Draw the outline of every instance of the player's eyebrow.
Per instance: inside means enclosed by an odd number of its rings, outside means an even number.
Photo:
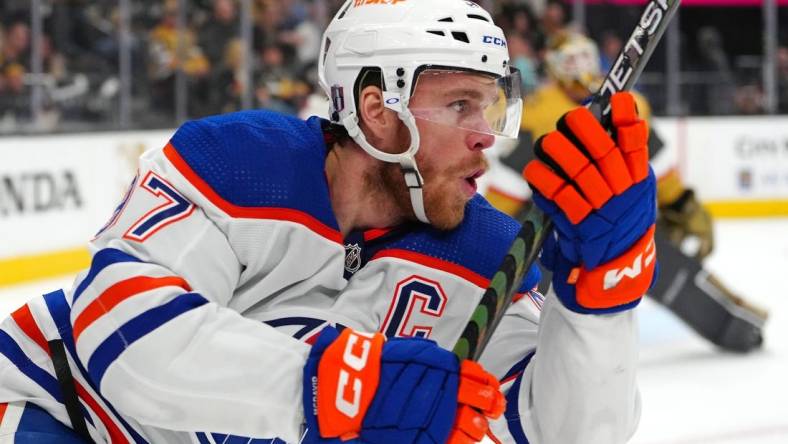
[[[465,97],[469,97],[474,99],[478,99],[480,100],[484,98],[483,94],[476,90],[465,88],[455,88],[445,91],[443,95],[446,97],[458,97],[456,96]]]
[[[486,100],[490,101],[486,103],[493,103],[497,102],[498,98],[498,94],[485,94],[475,89],[466,88],[460,87],[450,89],[443,94],[443,98],[468,98],[476,100],[480,102],[485,102]]]

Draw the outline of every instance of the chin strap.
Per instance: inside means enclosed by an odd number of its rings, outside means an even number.
[[[420,140],[418,129],[415,123],[415,118],[407,107],[398,112],[398,116],[404,123],[410,132],[411,142],[410,147],[405,152],[398,154],[386,153],[372,146],[366,139],[358,124],[358,119],[355,113],[350,114],[341,121],[349,136],[374,158],[386,162],[399,164],[409,191],[412,208],[417,219],[423,223],[430,224],[424,205],[423,190],[424,180],[420,173],[415,159],[415,155],[419,148]]]
[[[415,159],[404,159],[399,162],[407,186],[409,190],[411,205],[418,220],[424,223],[430,224],[426,214],[423,197],[423,179],[416,165]]]

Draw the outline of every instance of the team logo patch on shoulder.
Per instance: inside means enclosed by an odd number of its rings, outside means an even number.
[[[361,247],[357,243],[345,245],[345,270],[349,273],[355,273],[360,269],[361,265]]]

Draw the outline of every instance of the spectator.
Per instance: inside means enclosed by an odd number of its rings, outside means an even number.
[[[163,18],[149,34],[149,61],[148,65],[154,104],[159,109],[170,112],[174,110],[175,94],[175,78],[178,70],[183,71],[189,81],[189,104],[201,108],[200,103],[208,93],[207,88],[200,88],[201,81],[208,78],[210,67],[209,62],[196,42],[194,32],[190,29],[184,29],[179,33],[176,27],[177,4],[173,1],[167,1]]]
[[[522,36],[520,33],[510,33],[507,37],[509,52],[511,60],[511,65],[520,70],[522,93],[524,96],[535,90],[539,83],[539,79],[537,71],[538,67],[538,62],[536,58],[530,41]]]
[[[607,30],[602,33],[600,47],[600,67],[602,73],[607,73],[615,61],[623,46],[623,41],[613,30]]]
[[[704,88],[699,91],[698,100],[699,109],[691,111],[707,114],[733,114],[734,94],[736,87],[729,60],[723,46],[722,36],[716,28],[707,26],[699,29],[696,35],[696,45],[698,56],[695,62],[695,70],[705,73],[709,81]],[[745,93],[749,95],[751,91],[747,89]]]
[[[508,4],[504,5],[496,21],[504,30],[508,34],[517,34],[529,41],[532,46],[537,36],[535,35],[539,33],[537,20],[529,4],[516,3],[514,4]]]
[[[212,5],[212,17],[199,29],[199,44],[208,59],[212,62],[218,64],[223,59],[228,43],[235,37],[239,36],[239,22],[235,0],[213,0]]]
[[[262,51],[264,48],[278,43],[279,34],[284,27],[285,17],[286,13],[280,0],[258,0],[255,12],[255,49]]]
[[[778,85],[778,108],[779,112],[784,114],[788,113],[788,46],[779,46],[777,53]]]
[[[2,51],[0,55],[0,64],[6,65],[16,63],[27,67],[29,59],[30,33],[28,25],[23,21],[19,20],[11,23],[8,27],[3,40]]]
[[[239,39],[233,39],[226,44],[222,59],[222,63],[212,72],[210,91],[211,96],[210,107],[210,113],[225,113],[234,111],[241,108],[241,96],[245,88],[243,71],[243,42]]]
[[[308,9],[308,17],[301,21],[291,30],[285,30],[280,32],[278,41],[294,48],[296,61],[300,69],[301,68],[314,62],[318,56],[321,43],[322,30],[318,25],[316,16],[318,7],[316,3],[311,3]]]
[[[29,89],[25,84],[25,79],[29,57],[30,36],[28,24],[21,20],[15,20],[8,26],[0,39],[0,120],[2,120],[2,132],[13,130],[19,119],[29,119],[30,109]]]
[[[764,111],[764,94],[760,85],[754,84],[748,84],[736,88],[734,95],[734,102],[736,107],[735,112],[738,114],[751,115],[762,114]]]
[[[546,5],[542,17],[542,26],[545,37],[548,40],[552,38],[556,35],[564,31],[568,22],[568,13],[567,6],[559,0],[549,0]]]
[[[260,107],[290,114],[296,114],[301,105],[301,101],[309,92],[307,87],[290,72],[285,64],[284,51],[282,45],[270,45],[263,48],[261,54],[262,66],[256,82],[257,87],[256,94]]]
[[[20,119],[29,120],[30,116],[30,107],[29,90],[24,83],[25,70],[23,66],[15,62],[11,62],[4,65],[0,70],[0,132],[4,132],[13,131]]]

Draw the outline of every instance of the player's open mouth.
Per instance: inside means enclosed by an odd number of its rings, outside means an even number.
[[[477,179],[484,174],[484,169],[479,169],[472,174],[468,176],[464,179],[467,185],[465,188],[466,192],[471,196],[475,194],[478,188],[476,180]]]

